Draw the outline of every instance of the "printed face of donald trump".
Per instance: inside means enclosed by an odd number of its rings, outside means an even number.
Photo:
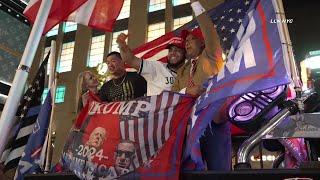
[[[105,129],[101,127],[98,127],[94,129],[90,135],[89,138],[88,142],[86,144],[90,146],[94,147],[98,149],[102,146],[106,138],[106,131]]]

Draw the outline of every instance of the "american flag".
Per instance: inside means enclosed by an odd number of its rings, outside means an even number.
[[[104,177],[113,173],[107,174],[101,173],[98,167],[105,166],[110,169],[117,165],[117,161],[114,153],[116,152],[122,140],[128,140],[134,144],[135,150],[135,155],[130,163],[130,170],[135,171],[126,175],[132,176],[127,179],[135,179],[138,177],[159,177],[163,179],[178,179],[179,175],[183,144],[185,137],[187,122],[193,106],[195,98],[174,92],[164,91],[160,95],[140,97],[134,100],[129,101],[105,103],[92,102],[86,105],[90,107],[81,111],[84,115],[79,115],[78,118],[85,119],[82,124],[80,131],[75,131],[70,134],[70,138],[66,143],[61,161],[60,169],[67,168],[83,179],[87,176]],[[85,146],[89,147],[88,142],[92,133],[97,127],[105,129],[104,142],[101,146],[99,152],[103,152],[104,158],[99,158],[95,155],[90,161],[93,163],[80,163],[88,161],[88,156],[80,154],[82,151],[80,147]],[[88,169],[93,169],[94,173],[88,171]]]
[[[126,116],[120,116],[120,126],[121,138],[124,139],[130,140],[136,143],[137,147],[138,147],[136,151],[137,158],[134,159],[134,164],[135,168],[140,167],[144,164],[149,161],[151,157],[156,155],[172,134],[173,130],[177,123],[177,120],[184,119],[180,116],[183,116],[188,111],[190,111],[190,108],[185,108],[193,104],[189,102],[191,98],[186,98],[176,93],[166,91],[157,96],[142,97],[151,104],[151,108],[149,112],[145,117],[141,116],[138,118],[131,119],[127,119]]]
[[[222,7],[229,7],[225,9],[216,9],[226,14],[230,13],[234,15],[242,9],[236,10],[235,5],[248,6],[240,24],[235,31],[238,33],[233,33],[233,27],[229,28],[227,34],[235,34],[225,38],[221,33],[226,25],[222,25],[216,24],[223,41],[227,42],[229,37],[231,42],[227,45],[223,45],[225,50],[228,54],[225,65],[218,73],[217,76],[210,77],[205,85],[207,90],[198,98],[195,112],[196,116],[192,119],[194,123],[187,140],[186,153],[186,158],[190,154],[191,159],[196,165],[198,169],[205,169],[205,164],[201,156],[199,140],[204,131],[213,118],[221,118],[220,114],[226,114],[226,108],[232,103],[228,103],[228,98],[237,95],[241,95],[246,93],[260,91],[272,88],[281,85],[289,84],[291,80],[288,68],[288,55],[286,42],[288,37],[284,37],[284,28],[280,24],[270,23],[270,19],[281,19],[279,11],[279,1],[275,0],[266,1],[260,0],[252,0],[251,3],[248,1],[229,1],[222,5]],[[237,16],[223,16],[219,19],[229,19],[221,23],[233,22]],[[213,156],[218,156],[216,152]]]
[[[17,167],[20,159],[30,136],[32,133],[33,128],[39,113],[41,105],[41,97],[44,89],[45,75],[46,77],[45,70],[46,64],[47,64],[50,52],[49,52],[45,59],[42,63],[32,83],[27,90],[20,102],[16,115],[17,119],[10,138],[1,157],[1,161],[0,163],[4,163],[4,171]]]
[[[232,0],[235,2],[229,3],[224,3],[213,9],[207,12],[209,15],[214,25],[220,38],[220,43],[225,54],[227,55],[233,42],[235,38],[239,28],[251,4],[251,0]],[[169,51],[165,47],[176,38],[180,36],[181,31],[186,29],[189,30],[196,28],[199,28],[198,23],[195,19],[190,22],[186,24],[174,31],[168,33],[150,42],[136,48],[133,51],[136,56],[141,58],[145,60],[158,60],[166,63],[166,57]]]

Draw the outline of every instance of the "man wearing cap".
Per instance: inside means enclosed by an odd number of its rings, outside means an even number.
[[[178,91],[183,92],[184,90],[187,94],[200,95],[203,91],[202,86],[210,76],[215,76],[224,64],[222,56],[222,50],[217,32],[216,31],[211,20],[199,1],[191,0],[191,6],[200,27],[200,29],[196,28],[190,31],[185,30],[181,32],[181,36],[185,41],[186,57],[187,61],[178,71],[176,80],[172,88],[173,91]],[[227,123],[225,118],[214,118],[205,131],[200,141],[201,149],[201,153],[206,162],[208,170],[228,170],[231,166],[231,142],[230,125]]]
[[[181,33],[181,37],[187,41],[185,45],[187,62],[178,72],[177,80],[175,82],[172,88],[173,91],[177,91],[186,90],[187,93],[196,89],[197,90],[201,89],[203,83],[212,75],[216,75],[223,65],[222,51],[217,33],[214,27],[212,22],[207,14],[204,9],[198,1],[191,0],[191,5],[194,12],[197,20],[201,29],[197,28],[190,31],[184,29]]]
[[[132,52],[128,46],[126,42],[127,35],[121,33],[117,38],[117,42],[119,46],[120,52],[123,60],[132,67],[137,70],[139,74],[143,76],[147,82],[147,94],[148,96],[160,94],[164,89],[170,91],[173,84],[177,75],[176,71],[184,64],[185,59],[185,55],[184,42],[182,38],[178,37],[174,38],[168,45],[166,48],[169,50],[168,56],[168,64],[157,61],[145,61],[134,56]]]

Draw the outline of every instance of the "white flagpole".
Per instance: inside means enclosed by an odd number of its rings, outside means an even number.
[[[292,44],[290,37],[290,36],[287,25],[286,23],[281,23],[284,33],[285,39],[287,44],[286,45],[288,50],[289,62],[292,79],[294,83],[296,89],[301,89],[301,85],[300,78],[298,73],[296,64],[293,53]],[[277,0],[280,13],[281,20],[285,20],[286,19],[282,0]]]
[[[1,116],[0,123],[0,154],[2,154],[6,145],[7,141],[7,137],[8,137],[14,122],[15,116],[18,106],[20,100],[25,86],[28,75],[29,70],[31,66],[43,32],[52,4],[53,0],[43,0],[40,7],[29,37],[23,54],[21,59],[20,64],[16,72],[13,82]]]
[[[300,113],[303,113],[304,111],[304,104],[302,98],[302,90],[301,83],[297,68],[293,53],[292,44],[290,37],[289,30],[288,32],[288,27],[286,23],[281,23],[285,38],[288,52],[289,59],[289,63],[291,74],[292,79],[294,84],[294,88],[296,93],[296,97],[297,103]],[[278,5],[280,13],[281,21],[286,19],[282,0],[277,0]]]
[[[56,43],[55,41],[51,41],[50,56],[49,61],[50,59],[50,66],[49,81],[48,86],[51,92],[52,102],[52,108],[50,117],[49,121],[48,134],[48,138],[46,150],[45,172],[45,173],[49,172],[51,167],[51,163],[52,157],[51,158],[52,144],[52,127],[53,117],[55,105],[55,96],[57,79],[55,69],[56,69],[55,62],[56,47]]]

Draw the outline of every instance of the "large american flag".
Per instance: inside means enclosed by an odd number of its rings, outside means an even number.
[[[41,98],[44,88],[45,76],[46,76],[45,72],[46,64],[47,64],[50,52],[49,52],[45,59],[42,63],[33,81],[22,98],[20,104],[16,113],[16,124],[12,130],[12,134],[10,136],[6,147],[1,157],[0,163],[4,163],[4,171],[15,168],[17,167],[20,159],[28,141],[29,137],[32,133],[33,128],[39,113],[41,106]]]
[[[221,31],[223,32],[227,22],[233,22],[237,16],[220,16],[220,19],[229,19],[222,22],[222,26],[217,23],[217,28],[223,41],[227,42],[231,36],[229,45],[223,44],[225,50],[228,54],[225,65],[218,73],[217,76],[210,77],[205,85],[207,90],[198,98],[195,113],[193,120],[193,126],[187,139],[186,154],[186,158],[189,154],[198,169],[205,169],[205,164],[201,156],[199,140],[204,131],[213,118],[221,118],[221,114],[226,114],[226,107],[232,103],[228,103],[228,98],[237,95],[241,95],[246,93],[260,91],[272,88],[281,85],[289,84],[291,81],[290,72],[288,68],[288,56],[287,37],[284,37],[284,28],[282,24],[270,23],[270,19],[281,19],[280,14],[282,13],[279,8],[279,1],[275,0],[266,1],[262,0],[252,0],[251,2],[247,1],[228,1],[221,7],[229,7],[225,9],[218,9],[218,11],[235,15],[233,11],[240,12],[241,8],[235,9],[235,5],[249,6],[241,20],[240,26],[234,30],[238,33],[233,33],[233,27],[228,29],[229,37],[222,36]],[[219,160],[219,153],[214,154]]]
[[[126,118],[126,116],[120,116],[120,126],[121,138],[133,141],[137,145],[136,155],[138,156],[134,160],[134,164],[135,168],[139,167],[148,162],[152,156],[156,155],[172,134],[172,127],[176,126],[177,121],[181,119],[184,114],[191,109],[184,106],[187,106],[191,107],[190,98],[186,98],[176,93],[166,91],[157,96],[153,96],[143,97],[144,100],[150,102],[151,108],[148,114],[144,117],[142,116],[138,118],[130,119]],[[176,121],[174,124],[173,121]]]
[[[227,55],[233,42],[235,38],[239,28],[251,4],[251,0],[233,0],[232,3],[227,2],[220,5],[216,8],[209,10],[208,13],[215,27],[220,38],[220,43],[222,47],[225,54]],[[166,57],[169,51],[165,47],[176,38],[180,36],[181,31],[186,29],[190,30],[198,27],[198,23],[195,19],[190,22],[186,24],[174,31],[168,33],[150,42],[138,47],[133,50],[135,55],[145,60],[158,60],[166,63]]]

